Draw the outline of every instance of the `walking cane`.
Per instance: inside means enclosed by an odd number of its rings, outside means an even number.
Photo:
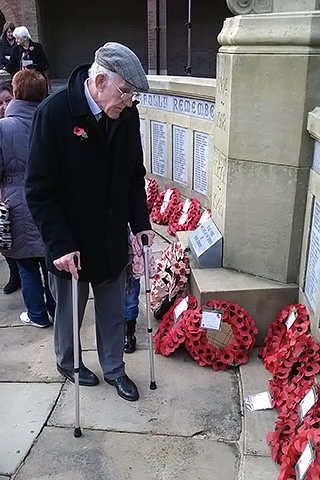
[[[73,320],[73,339],[74,361],[74,367],[75,389],[75,416],[74,437],[81,437],[82,434],[80,426],[80,403],[79,380],[79,327],[78,304],[78,282],[72,275],[72,298]],[[76,255],[74,257],[74,262],[76,269],[78,266],[78,259]]]
[[[148,241],[148,237],[145,233],[140,240],[142,240],[143,250],[144,267],[145,279],[146,297],[147,319],[147,325],[148,337],[149,349],[150,371],[150,389],[154,391],[157,387],[155,379],[154,356],[152,338],[152,323],[151,319],[150,298],[150,289],[149,266],[149,256]]]

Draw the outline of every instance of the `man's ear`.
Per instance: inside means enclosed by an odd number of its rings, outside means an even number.
[[[102,92],[104,88],[106,83],[106,79],[104,74],[102,73],[100,73],[96,75],[95,79],[95,83],[96,89],[100,92]]]

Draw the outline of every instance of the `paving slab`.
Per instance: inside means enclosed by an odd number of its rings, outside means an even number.
[[[183,479],[204,480],[236,480],[239,456],[236,446],[208,440],[176,437],[166,437],[159,435],[144,435],[84,430],[82,438],[74,439],[72,429],[52,428],[46,427],[27,460],[18,473],[15,480],[111,480],[179,480]]]
[[[136,402],[127,402],[118,396],[115,388],[108,385],[102,380],[101,371],[98,366],[94,367],[93,352],[85,353],[85,362],[90,365],[101,380],[100,385],[94,388],[80,387],[81,395],[81,421],[84,428],[131,432],[152,433],[170,435],[197,436],[234,441],[239,439],[241,428],[238,382],[234,372],[214,372],[211,368],[201,367],[192,359],[187,351],[183,349],[169,357],[156,355],[155,364],[157,390],[150,390],[149,359],[147,350],[137,351],[126,360],[126,369],[128,374],[136,383],[140,392],[140,400]],[[67,382],[60,398],[49,420],[50,426],[72,426],[74,419],[74,386]]]
[[[275,423],[278,416],[277,409],[256,411],[250,411],[246,409],[244,412],[244,430],[246,434],[244,441],[244,453],[247,454],[270,457],[271,452],[266,440],[266,436],[269,431],[274,431]],[[268,381],[272,376],[265,368],[262,361],[258,356],[258,350],[256,347],[251,353],[249,361],[244,365],[240,367],[240,372],[243,397],[245,399],[249,395],[266,391],[268,388]]]
[[[245,455],[243,460],[243,464],[241,468],[241,472],[239,476],[238,480],[276,480],[279,474],[280,469],[279,465],[274,463],[271,458],[253,456]]]
[[[0,414],[1,436],[0,461],[0,473],[10,475],[14,473],[30,449],[35,439],[38,435],[47,419],[53,407],[60,392],[61,384],[37,384],[15,383],[0,383]]]

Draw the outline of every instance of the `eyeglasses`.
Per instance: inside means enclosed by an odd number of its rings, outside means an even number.
[[[110,81],[116,88],[120,94],[120,97],[123,102],[125,102],[129,100],[129,99],[135,101],[133,100],[137,100],[140,96],[141,95],[137,92],[123,92],[118,86],[111,78],[109,75],[108,77]]]

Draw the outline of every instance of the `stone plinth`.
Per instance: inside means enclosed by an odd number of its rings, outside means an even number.
[[[278,312],[285,306],[297,302],[298,296],[298,285],[281,284],[224,268],[198,269],[191,263],[191,271],[189,281],[189,292],[197,297],[198,302],[204,306],[208,300],[214,299],[218,299],[235,302],[248,311],[254,319],[259,332],[257,336],[256,346],[261,346],[266,335],[271,322],[275,320]]]
[[[318,73],[320,69],[320,12],[249,15],[228,18],[218,39],[222,45],[218,56],[213,178],[212,183],[212,217],[224,237],[224,267],[283,283],[297,283],[299,268],[309,170],[312,162],[313,146],[306,129],[307,111],[320,103],[320,91],[318,87]]]

